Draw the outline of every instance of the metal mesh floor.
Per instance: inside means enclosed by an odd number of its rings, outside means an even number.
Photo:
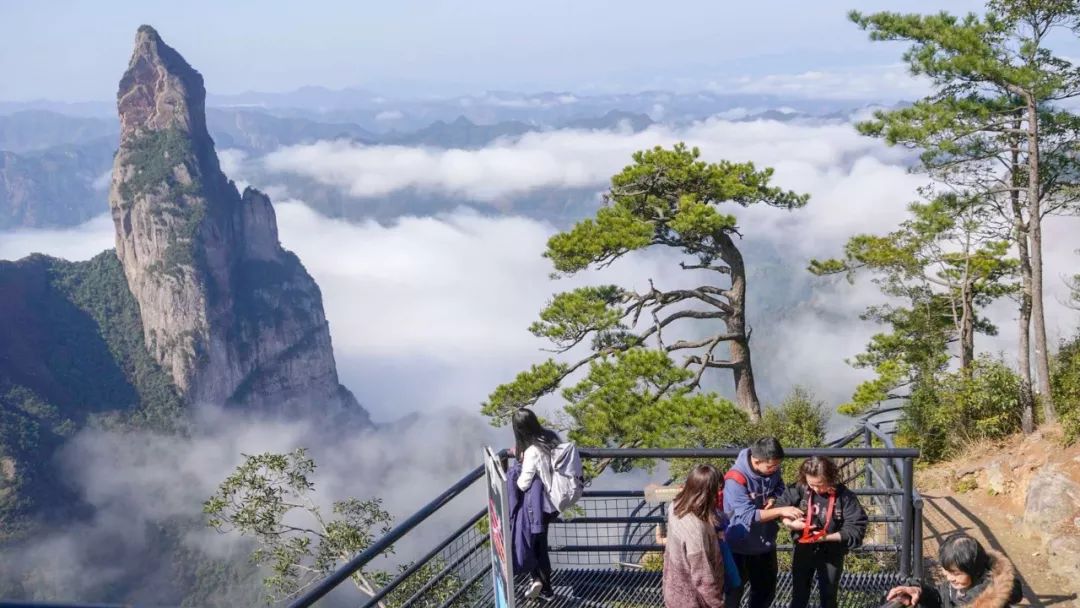
[[[555,601],[523,600],[523,594],[528,580],[519,580],[517,606],[528,608],[597,607],[630,608],[658,607],[663,605],[661,586],[661,573],[635,570],[583,569],[561,569],[553,572],[553,583],[556,593]],[[839,604],[845,608],[876,608],[880,606],[887,591],[893,586],[900,583],[900,575],[893,573],[845,573],[841,580],[842,591]],[[790,573],[784,572],[779,576],[776,600],[773,605],[778,608],[789,606],[791,589]],[[816,588],[811,600],[816,605]],[[744,606],[748,598],[744,597]]]

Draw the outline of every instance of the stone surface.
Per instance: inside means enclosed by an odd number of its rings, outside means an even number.
[[[147,346],[188,402],[247,406],[287,412],[352,413],[366,425],[367,417],[350,392],[339,384],[321,293],[296,256],[280,247],[273,206],[264,194],[249,188],[241,195],[222,172],[206,126],[203,78],[148,25],[138,29],[133,55],[117,91],[121,138],[112,176],[110,205],[116,230],[117,254],[140,309]]]
[[[1080,538],[1073,535],[1063,535],[1051,539],[1046,545],[1049,556],[1049,564],[1053,572],[1074,581],[1080,580]]]
[[[1046,467],[1033,476],[1028,485],[1024,508],[1023,520],[1025,525],[1042,534],[1054,534],[1059,528],[1072,520],[1080,509],[1080,485],[1053,467]]]
[[[993,460],[985,467],[980,472],[978,476],[979,486],[982,487],[995,494],[1006,494],[1010,493],[1014,485],[1011,479],[1011,475],[1006,470],[1006,466],[999,460]]]

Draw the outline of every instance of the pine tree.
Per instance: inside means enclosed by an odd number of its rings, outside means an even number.
[[[572,436],[585,445],[636,447],[686,444],[687,426],[734,423],[741,416],[760,421],[761,408],[756,391],[750,353],[750,332],[746,319],[746,271],[735,239],[741,236],[734,216],[723,211],[723,205],[767,205],[789,210],[803,206],[809,197],[771,186],[772,169],[757,170],[752,163],[701,162],[699,150],[679,144],[670,149],[658,148],[634,153],[633,163],[613,177],[605,204],[595,215],[550,238],[546,252],[559,277],[608,266],[632,252],[657,248],[679,256],[677,267],[702,283],[689,289],[660,285],[660,279],[641,277],[649,289],[639,291],[616,285],[582,287],[553,296],[529,331],[550,341],[568,361],[551,358],[495,389],[482,409],[499,425],[518,408],[529,406],[569,381],[579,369],[585,376],[563,390]],[[700,391],[703,377],[708,370],[732,370],[738,411],[714,394]],[[717,351],[726,342],[728,349],[726,356]],[[587,348],[586,355],[572,358]]]
[[[969,376],[975,359],[975,333],[995,333],[997,329],[977,312],[997,298],[1014,293],[1017,287],[1009,280],[1016,272],[1016,261],[1007,256],[1009,242],[994,237],[985,208],[975,200],[951,194],[910,205],[911,217],[887,235],[856,235],[847,242],[843,258],[811,262],[810,271],[818,275],[872,273],[883,294],[901,303],[872,307],[862,316],[891,326],[891,333],[875,335],[865,352],[855,357],[853,365],[874,369],[877,377],[858,386],[851,402],[841,409],[848,414],[861,412],[882,400],[904,397],[924,380],[945,369],[949,361],[948,346],[957,343],[961,371]]]
[[[1080,95],[1080,70],[1049,47],[1049,38],[1056,29],[1080,27],[1080,3],[1069,0],[990,0],[985,16],[921,15],[884,12],[866,15],[853,11],[849,17],[875,40],[911,42],[903,57],[913,74],[927,76],[933,84],[933,94],[904,109],[878,112],[873,119],[859,126],[863,133],[921,150],[921,167],[939,183],[977,197],[1000,217],[1002,232],[1017,248],[1021,281],[1019,358],[1024,428],[1030,432],[1035,420],[1029,340],[1034,329],[1034,363],[1046,419],[1053,419],[1043,293],[1042,223],[1049,214],[1075,211],[1080,193],[1072,156],[1080,136],[1080,118],[1062,108],[1060,102]]]

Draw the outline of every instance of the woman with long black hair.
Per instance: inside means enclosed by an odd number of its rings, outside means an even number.
[[[512,522],[529,522],[520,524],[528,529],[513,530],[513,538],[518,547],[530,546],[530,557],[526,561],[531,580],[526,593],[527,598],[539,597],[544,600],[551,600],[555,598],[551,580],[552,571],[547,544],[548,527],[559,513],[548,496],[552,481],[553,470],[551,456],[553,451],[560,443],[560,438],[555,432],[543,427],[533,411],[523,407],[512,415],[512,427],[515,439],[514,455],[520,462],[520,472],[516,473],[515,487],[523,494],[521,517],[511,517]],[[534,482],[539,482],[542,487],[534,488]]]

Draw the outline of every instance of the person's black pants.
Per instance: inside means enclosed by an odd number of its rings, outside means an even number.
[[[531,574],[534,579],[540,581],[542,585],[542,593],[549,594],[554,593],[551,581],[552,571],[548,550],[548,529],[551,522],[557,518],[558,514],[552,513],[544,513],[543,520],[542,532],[536,535],[534,542],[535,552],[537,560],[537,565]]]
[[[813,579],[816,573],[820,597],[821,608],[836,608],[838,604],[839,581],[843,570],[843,563],[846,552],[842,546],[837,543],[826,543],[822,544],[797,544],[794,549],[792,567],[792,582],[793,586],[791,608],[806,608],[809,603]]]
[[[767,553],[756,555],[733,554],[742,583],[741,587],[727,590],[725,594],[725,606],[729,608],[738,608],[747,586],[750,586],[749,608],[770,608],[776,593],[777,574],[778,570],[776,550]]]

